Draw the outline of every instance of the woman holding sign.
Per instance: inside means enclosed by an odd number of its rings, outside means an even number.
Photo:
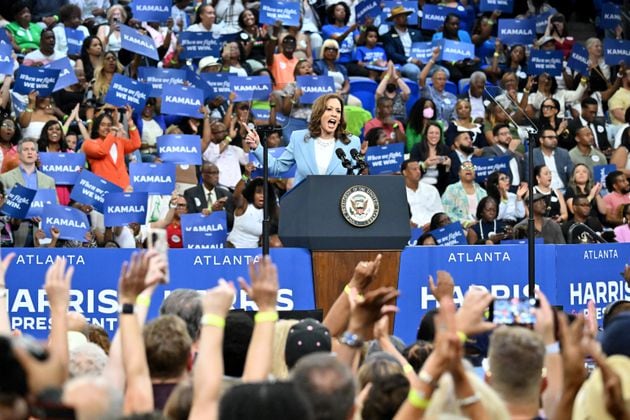
[[[296,167],[295,183],[301,181],[310,175],[343,175],[347,173],[340,158],[334,155],[343,152],[353,166],[357,163],[351,158],[350,150],[355,149],[360,151],[360,142],[358,138],[347,133],[343,112],[344,107],[342,97],[337,94],[328,94],[319,97],[314,103],[308,129],[294,131],[291,136],[290,142],[282,155],[276,159],[269,157],[269,175],[275,176],[288,170],[294,163]],[[263,148],[259,147],[260,141],[258,133],[250,129],[245,139],[260,162],[263,160]]]

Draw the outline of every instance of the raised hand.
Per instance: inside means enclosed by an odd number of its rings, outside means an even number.
[[[370,261],[361,261],[356,265],[351,279],[348,286],[356,288],[359,293],[363,293],[369,286],[377,275],[382,259],[382,254],[378,254],[374,260]]]
[[[257,264],[251,263],[249,267],[251,286],[242,278],[238,279],[239,285],[254,301],[258,307],[259,311],[263,312],[276,310],[277,297],[279,285],[276,265],[271,261],[271,257],[267,255]]]
[[[437,273],[437,283],[434,283],[433,277],[429,274],[429,285],[431,292],[439,303],[445,297],[450,297],[452,298],[454,290],[454,282],[452,277],[449,272],[440,270]]]
[[[220,279],[217,286],[208,290],[202,299],[202,303],[204,314],[213,314],[224,318],[229,311],[234,299],[236,291],[233,282],[229,282],[223,279]]]

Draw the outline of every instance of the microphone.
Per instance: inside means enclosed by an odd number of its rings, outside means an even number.
[[[335,151],[335,153],[338,158],[341,162],[343,167],[347,169],[347,175],[353,175],[353,169],[351,161],[348,159],[343,149],[338,147]]]
[[[360,170],[367,169],[368,165],[363,155],[358,152],[357,149],[354,148],[350,150],[350,154],[353,159],[357,162],[358,169]]]

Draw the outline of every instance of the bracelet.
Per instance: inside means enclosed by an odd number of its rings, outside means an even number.
[[[392,126],[393,129],[398,129],[399,126],[398,123],[394,123]]]
[[[427,385],[431,387],[435,387],[435,381],[433,376],[424,370],[421,370],[418,375],[418,378]]]
[[[133,131],[137,130],[137,127],[135,126],[130,126],[129,129],[129,131]]]
[[[408,394],[407,401],[415,408],[419,409],[423,409],[423,410],[427,408],[430,402],[426,397],[426,395],[420,391],[411,388]]]
[[[406,375],[407,374],[414,372],[414,370],[412,366],[408,363],[403,366],[403,371]]]
[[[456,333],[461,343],[463,344],[468,340],[468,336],[462,331],[457,331]]]
[[[387,74],[384,76],[383,77],[384,80],[387,80],[391,77],[389,76],[391,75]]]
[[[225,326],[225,318],[218,315],[207,313],[209,314],[204,314],[201,319],[201,325],[204,326],[213,326],[219,328],[224,328]]]
[[[559,343],[557,340],[556,342],[554,342],[545,346],[546,354],[557,354],[560,352],[560,348]]]
[[[268,311],[264,312],[257,312],[254,317],[254,319],[255,323],[274,322],[275,322],[279,319],[278,312],[276,311]]]
[[[457,404],[461,407],[466,407],[472,405],[481,401],[479,394],[475,393],[474,394],[467,397],[461,399],[457,399]]]
[[[33,112],[33,109],[26,107],[28,108],[25,108],[24,112],[31,113]]]
[[[92,124],[93,120],[92,122],[92,119],[88,119],[87,121],[86,119],[86,123],[89,125]]]
[[[489,25],[494,25],[495,23],[496,22],[492,19],[488,19],[487,22]]]
[[[249,177],[247,175],[243,174],[241,177],[241,180],[245,182],[248,182],[249,181]]]
[[[530,90],[525,88],[524,87],[523,91],[525,94],[529,94]]]
[[[500,53],[495,51],[493,55],[493,56],[498,58],[500,55]]]
[[[344,293],[345,293],[349,296],[351,296],[351,288],[348,283],[344,288]],[[363,294],[359,293],[357,293],[357,297],[360,299],[362,299],[364,298]]]
[[[174,65],[178,64],[179,60],[177,59],[171,59],[169,62],[170,65]]]
[[[270,108],[273,108],[277,105],[275,103],[271,103],[269,104]]]
[[[584,77],[581,77],[580,82],[582,84],[587,84],[588,82],[588,78]]]
[[[139,295],[136,299],[136,305],[141,306],[143,306],[147,308],[150,307],[151,299],[151,297],[146,295]]]

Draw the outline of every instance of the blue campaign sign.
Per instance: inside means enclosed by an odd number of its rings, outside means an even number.
[[[475,56],[475,47],[473,43],[460,42],[446,39],[442,39],[439,43],[441,46],[441,60],[451,62],[458,61],[462,61],[466,59],[473,59]]]
[[[257,100],[268,100],[269,96],[271,93],[271,81],[269,76],[251,76],[247,77],[233,76],[229,77],[231,89],[236,95],[235,102]]]
[[[217,97],[221,97],[228,98],[231,91],[230,82],[230,73],[202,73],[200,76],[203,81],[208,85],[212,92],[208,99],[213,99]]]
[[[201,144],[201,138],[197,135],[164,135],[157,138],[157,143],[158,153],[162,161],[177,164],[188,164],[197,165],[201,164],[202,157]]]
[[[261,0],[260,5],[260,12],[259,23],[273,25],[278,21],[281,21],[284,26],[300,26],[300,9],[301,5],[300,2],[293,1],[273,0]]]
[[[600,27],[603,29],[608,29],[613,30],[617,28],[621,23],[621,10],[619,5],[612,3],[605,3],[602,5],[601,12]]]
[[[118,324],[118,308],[117,285],[122,263],[130,259],[133,249],[112,249],[108,250],[84,248],[15,248],[16,257],[7,272],[8,300],[10,327],[40,339],[46,339],[49,333],[49,307],[47,298],[41,287],[44,282],[46,270],[59,257],[64,257],[75,269],[72,285],[70,311],[82,313],[89,322],[102,326],[112,339]],[[162,300],[172,291],[179,288],[193,289],[202,292],[216,285],[219,278],[235,280],[239,277],[248,278],[248,264],[260,260],[261,249],[216,249],[212,251],[192,250],[168,250],[170,283],[158,286],[149,311],[149,319],[157,317]],[[315,308],[311,259],[310,252],[305,249],[283,248],[272,248],[269,253],[278,268],[279,288],[277,310],[305,310]],[[243,290],[238,290],[233,309],[256,310],[256,306]]]
[[[557,13],[556,9],[552,8],[541,14],[536,15],[535,19],[536,25],[536,33],[538,34],[542,34],[545,32],[549,19],[550,16],[555,14]]]
[[[407,245],[410,246],[420,246],[422,245],[417,243],[417,242],[420,237],[423,233],[423,229],[421,228],[412,228],[410,238]]]
[[[376,18],[381,13],[380,6],[380,2],[377,0],[363,0],[355,5],[355,11],[356,21],[360,23],[364,22],[366,17]]]
[[[270,109],[260,109],[252,108],[251,113],[255,120],[268,120],[270,117]],[[276,121],[278,125],[285,126],[288,124],[288,117],[283,114],[279,112],[276,112]]]
[[[528,71],[533,75],[538,75],[544,73],[546,73],[554,77],[561,76],[563,67],[562,63],[563,61],[563,55],[562,51],[545,51],[532,49],[530,52]]]
[[[74,185],[83,167],[84,169],[86,157],[84,153],[60,153],[40,152],[39,157],[41,164],[41,171],[52,177],[57,185]]]
[[[142,22],[155,22],[159,23],[167,21],[171,14],[172,0],[133,0],[132,5],[133,17]]]
[[[411,47],[411,52],[410,56],[419,60],[424,63],[428,62],[432,57],[433,50],[436,46],[436,44],[432,42],[414,42]]]
[[[41,229],[50,237],[50,229],[54,227],[59,230],[59,238],[69,240],[85,241],[85,234],[89,231],[90,227],[86,214],[82,211],[71,207],[62,206],[53,204],[46,207],[46,211],[42,218]]]
[[[18,184],[12,187],[5,200],[4,205],[0,208],[0,212],[15,219],[25,219],[32,201],[36,194],[36,190],[30,189]]]
[[[487,158],[481,157],[473,157],[471,160],[475,167],[475,178],[476,182],[481,183],[493,172],[497,171],[509,174],[509,161],[511,160],[511,156],[502,156],[498,157],[491,157]]]
[[[57,197],[56,190],[52,189],[38,189],[32,201],[29,209],[26,215],[26,218],[40,217],[43,216],[44,208],[50,205],[57,204]]]
[[[626,62],[630,62],[630,40],[620,40],[609,38],[604,38],[604,54],[605,62],[610,65],[619,65],[622,61]]]
[[[87,170],[82,170],[71,193],[70,197],[71,199],[80,203],[90,205],[98,211],[102,213],[104,209],[105,197],[106,194],[114,192],[122,192],[122,188],[98,176]]]
[[[607,192],[606,184],[605,180],[608,174],[609,174],[617,169],[616,165],[612,164],[605,165],[597,165],[593,167],[593,179],[595,183],[599,182],[602,186],[600,193],[603,197]]]
[[[200,213],[181,215],[181,226],[183,238],[183,247],[189,249],[209,249],[224,248],[227,237],[227,219],[225,211],[216,211],[207,216]]]
[[[588,60],[589,54],[585,47],[581,44],[575,43],[573,46],[572,50],[567,62],[567,66],[573,70],[583,75],[587,75],[589,73],[588,68]]]
[[[177,85],[164,85],[161,98],[162,100],[161,112],[164,114],[187,116],[200,119],[204,116],[199,112],[204,102],[204,94],[202,90],[194,87],[188,87]]]
[[[461,222],[455,222],[441,228],[434,230],[430,232],[434,238],[437,245],[445,246],[460,245],[466,245],[467,243],[465,232],[462,227]]]
[[[418,6],[417,2],[407,1],[403,1],[398,0],[394,1],[387,1],[380,3],[383,5],[381,15],[381,23],[390,26],[395,22],[386,20],[390,15],[393,8],[397,6],[403,6],[407,10],[413,11],[408,17],[408,24],[414,26],[418,26],[418,15],[415,11],[417,10]]]
[[[519,44],[527,45],[532,44],[536,36],[536,21],[533,17],[528,19],[498,19],[498,38],[506,45],[511,46]]]
[[[145,56],[154,60],[159,60],[157,49],[155,43],[151,37],[140,33],[136,30],[126,25],[120,24],[119,26],[121,34],[121,47],[133,53]]]
[[[312,104],[319,97],[326,94],[335,92],[334,79],[330,76],[297,76],[297,86],[302,90],[303,94],[300,99],[300,102],[306,104]]]
[[[11,45],[11,42],[9,37],[7,34],[7,30],[4,28],[0,28],[0,44],[4,44]]]
[[[374,175],[399,172],[404,156],[404,143],[394,143],[383,146],[373,146],[368,148],[365,159],[369,167],[369,174]]]
[[[13,75],[14,69],[14,61],[12,58],[12,45],[4,43],[0,43],[0,74],[9,75]],[[1,28],[0,32],[4,32]]]
[[[446,16],[451,13],[452,9],[444,6],[440,6],[431,4],[425,4],[422,9],[422,14],[421,29],[434,31],[439,30],[439,28],[443,26]]]
[[[249,159],[254,165],[256,169],[251,173],[251,178],[259,177],[263,176],[262,164],[254,154],[250,152]],[[296,170],[296,166],[294,163],[288,170],[275,176],[274,178],[282,178],[280,179],[293,178],[295,175]],[[269,156],[277,159],[281,156],[285,149],[285,147],[269,148],[268,150]]]
[[[493,12],[497,10],[503,13],[508,13],[508,14],[513,12],[514,0],[481,0],[479,8],[481,12]]]
[[[623,275],[624,267],[630,259],[630,248],[625,244],[610,243],[608,244],[586,244],[562,247],[562,252],[558,252],[556,258],[557,286],[556,284],[557,295],[556,304],[561,305],[566,313],[581,313],[585,311],[589,300],[594,300],[596,307],[597,319],[601,321],[605,307],[616,300],[630,300],[630,287],[624,282]]]
[[[133,163],[129,164],[130,182],[134,192],[146,192],[150,194],[154,194],[171,195],[175,188],[175,181],[176,165],[169,163],[163,163],[159,164],[151,163]]]
[[[82,46],[84,40],[85,34],[80,30],[67,27],[64,27],[65,34],[66,38],[68,51],[67,52],[68,55],[80,55]]]
[[[134,192],[130,193],[124,192],[115,192],[105,195],[104,212],[104,223],[106,227],[124,226],[130,223],[138,223],[142,224],[146,221],[148,193],[144,192]]]
[[[78,83],[78,79],[76,76],[75,71],[68,57],[63,57],[44,66],[46,68],[56,69],[60,71],[58,77],[57,81],[54,87],[53,92],[58,91],[68,86]]]
[[[129,105],[133,108],[135,112],[140,113],[144,107],[151,91],[151,86],[147,84],[140,82],[119,74],[114,74],[113,78],[105,98],[106,103],[119,107],[123,107]]]
[[[46,97],[51,95],[54,89],[60,71],[56,69],[48,69],[37,67],[25,66],[21,65],[16,72],[15,82],[13,87],[13,91],[20,94],[27,95],[32,91],[37,91],[39,97]]]
[[[186,80],[188,81],[189,85],[195,88],[199,89],[203,91],[203,96],[205,102],[212,97],[213,91],[207,83],[201,78],[199,74],[198,74],[189,67],[186,67]]]
[[[163,86],[168,84],[175,85],[182,85],[186,79],[186,71],[182,69],[178,69],[150,67],[143,67],[138,67],[138,80],[151,86],[151,90],[148,96],[153,97],[161,97]]]
[[[226,39],[216,35],[212,32],[195,32],[185,31],[178,34],[178,40],[184,49],[184,50],[179,56],[184,59],[199,58],[209,56],[220,57],[220,51]]]

